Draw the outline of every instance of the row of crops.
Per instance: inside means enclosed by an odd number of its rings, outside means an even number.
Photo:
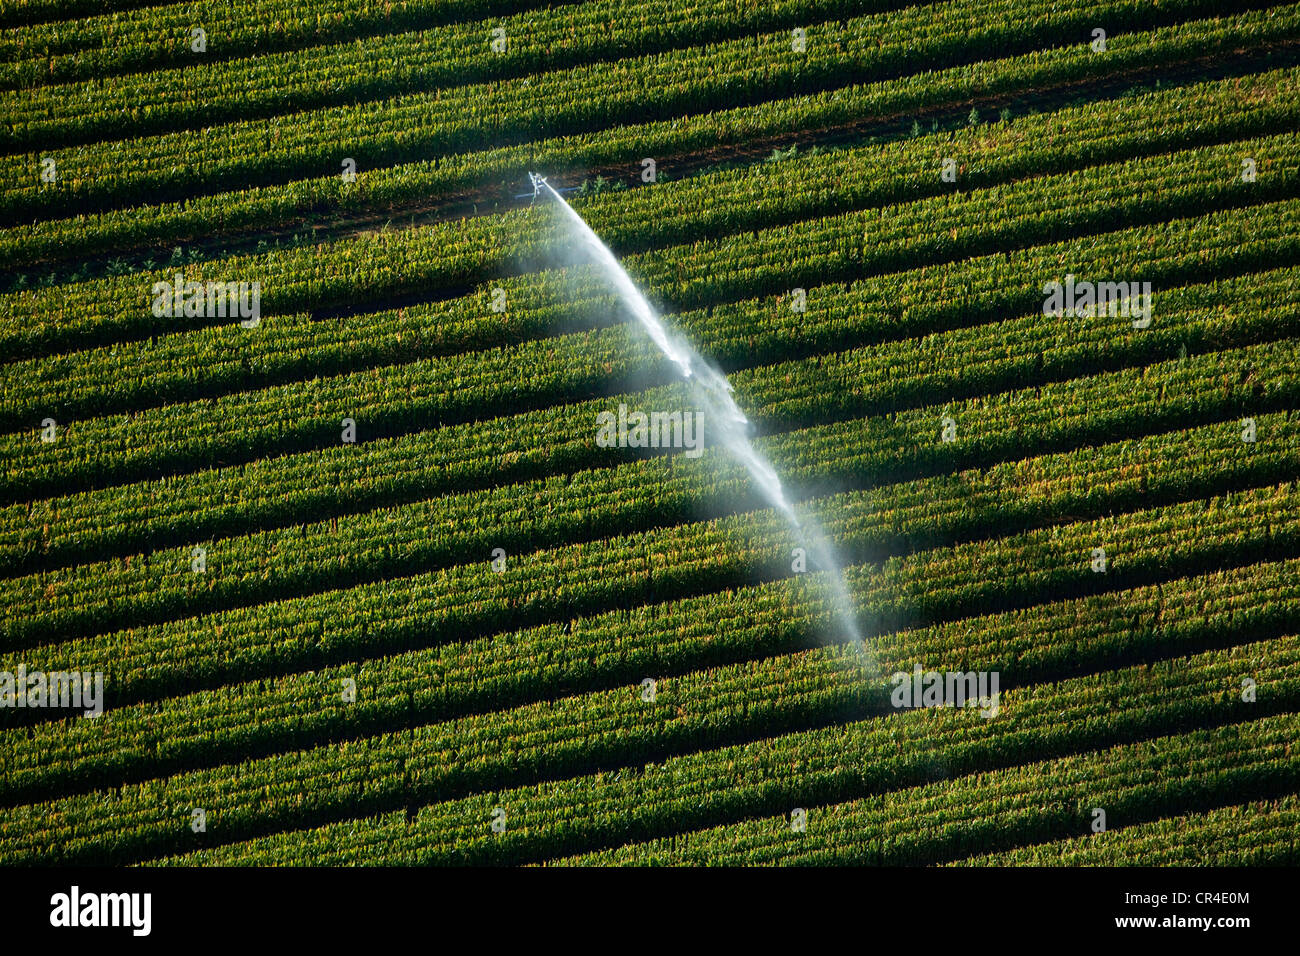
[[[110,148],[75,147],[16,155],[11,162],[20,179],[0,197],[0,224],[11,225],[79,210],[100,210],[147,199],[180,199],[230,188],[339,172],[345,157],[365,169],[518,141],[573,134],[622,123],[641,122],[875,81],[851,116],[914,114],[953,100],[954,86],[978,89],[984,95],[1037,86],[1053,75],[1056,83],[1075,84],[1131,68],[1151,69],[1162,57],[1184,59],[1193,43],[1201,50],[1207,36],[1225,47],[1295,38],[1300,9],[1291,4],[1204,22],[1195,20],[1146,32],[1119,33],[1101,56],[1083,41],[1100,16],[1124,28],[1126,15],[1138,28],[1167,17],[1167,10],[1186,7],[1191,15],[1217,12],[1212,0],[1183,0],[1156,8],[1133,0],[1119,0],[1063,21],[1051,0],[1010,8],[1008,0],[968,0],[942,6],[953,13],[936,28],[933,10],[920,15],[913,35],[900,20],[906,11],[889,14],[887,32],[852,19],[819,44],[813,27],[807,52],[792,54],[790,34],[781,32],[643,58],[532,75],[519,81],[469,85],[378,101],[293,114],[293,123],[236,122],[200,131],[178,131],[113,143]],[[953,58],[992,70],[990,77],[962,67],[936,74],[916,72]],[[39,173],[46,158],[59,170],[56,183],[43,182]]]
[[[682,223],[681,244],[627,257],[655,294],[670,297],[682,308],[698,307],[715,301],[788,291],[792,283],[811,285],[985,254],[997,245],[1013,248],[1060,241],[1073,236],[1294,196],[1295,134],[1283,134],[1085,168],[1071,173],[1014,180],[992,186],[809,219],[809,209],[775,207],[764,219],[730,225],[722,239],[702,239],[712,223]],[[346,306],[416,291],[425,296],[489,280],[512,262],[544,256],[549,236],[536,210],[412,230],[374,234],[314,247],[219,259],[220,275],[194,270],[184,275],[186,282],[256,275],[265,291],[260,300],[270,325],[276,312]],[[85,282],[71,294],[42,290],[14,296],[0,328],[0,342],[16,353],[173,331],[177,319],[157,316],[150,307],[154,283],[174,281],[174,270],[158,269],[147,274]],[[654,200],[635,203],[630,212],[649,218],[675,206],[671,191],[658,209]],[[1247,183],[1240,176],[1242,157],[1254,159],[1262,177]],[[743,227],[767,226],[741,248],[731,241]],[[1079,196],[1078,212],[1058,208],[1063,189]],[[923,245],[912,238],[929,222],[941,231]],[[490,311],[488,295],[470,297],[477,312]],[[1014,202],[1025,210],[1015,217],[993,216]],[[1031,276],[1023,284],[1030,290],[1041,289],[1043,277]],[[1166,194],[1156,188],[1165,176],[1173,180]],[[938,180],[938,157],[930,155],[931,172]],[[791,261],[788,247],[797,244],[800,254]]]
[[[25,29],[15,30],[0,49],[8,61],[43,60],[47,63],[38,82],[51,82],[75,75],[105,76],[120,70],[133,72],[172,61],[186,61],[192,25],[201,24],[214,35],[214,53],[218,56],[243,55],[286,49],[311,49],[315,44],[449,24],[472,22],[488,16],[505,17],[516,11],[540,8],[541,4],[504,3],[499,0],[399,0],[393,3],[358,3],[353,0],[324,0],[307,12],[291,0],[244,0],[238,2],[152,3],[129,0],[60,0],[57,17],[47,9],[51,0],[8,0],[0,9],[1,22],[25,25]],[[74,15],[80,18],[76,32],[69,29],[66,20]]]
[[[1297,438],[1300,4],[1049,0],[674,1],[645,11],[598,0],[520,6],[473,0],[82,4],[0,0],[0,144],[8,170],[0,186],[0,673],[102,672],[104,715],[0,706],[0,859],[12,864],[867,864],[1295,863],[1300,699],[1300,448]],[[550,200],[515,196],[537,169],[570,186],[602,170],[634,188],[587,189],[572,203],[667,316],[725,374],[794,510],[825,529],[849,595],[707,429],[703,453],[601,446],[595,432],[602,411],[693,409],[692,395],[595,269],[571,262]],[[257,281],[262,312],[252,329],[233,316],[156,314],[154,284]],[[1148,314],[1049,315],[1045,284],[1069,280],[1149,282]],[[964,707],[898,706],[891,675],[916,668],[994,674],[994,696]],[[845,602],[867,643],[843,634]]]
[[[112,46],[81,50],[74,56],[57,56],[47,45],[40,79],[12,98],[14,125],[0,140],[0,148],[22,149],[35,140],[46,146],[103,139],[300,111],[313,106],[379,98],[434,87],[462,85],[691,46],[753,32],[798,28],[900,4],[886,0],[793,0],[754,7],[725,0],[640,12],[607,0],[503,14],[487,31],[478,19],[402,33],[387,33],[296,49],[283,54],[246,57],[260,24],[253,20],[195,19],[191,9],[166,11],[167,39],[159,43],[156,34],[121,29]],[[286,39],[294,32],[292,22],[321,21],[315,7],[309,15],[300,9],[276,11],[280,36]],[[201,56],[179,39],[201,24],[211,45]],[[24,57],[0,74],[0,83],[20,81],[33,64]],[[141,71],[152,61],[174,63],[172,69]],[[22,36],[25,52],[41,42],[29,32]],[[118,81],[106,86],[101,77],[111,69]],[[63,81],[93,74],[97,78],[71,83]],[[445,2],[428,11],[446,15]],[[619,29],[607,29],[612,18],[619,21]]]
[[[1300,860],[1294,835],[1300,822],[1296,796],[1290,795],[1283,798],[1209,810],[1204,813],[1156,820],[1127,828],[1122,834],[1103,834],[1095,838],[1072,838],[961,861],[963,865],[1096,866],[1146,865],[1151,866],[1261,866],[1295,865]]]
[[[27,469],[6,475],[0,486],[0,500],[21,500],[57,489],[69,491],[110,482],[152,477],[174,470],[249,460],[265,454],[338,443],[338,421],[353,414],[363,417],[367,439],[384,437],[437,422],[448,425],[493,411],[570,402],[615,389],[619,374],[658,364],[641,341],[628,341],[626,328],[566,338],[560,356],[549,339],[520,351],[504,350],[467,357],[422,361],[261,390],[86,421],[65,423],[61,442],[50,443]],[[503,372],[524,358],[545,351],[558,361],[534,382],[516,382],[508,398],[499,384]],[[1098,323],[1113,350],[1128,346],[1150,354],[1157,342],[1132,343],[1133,319],[1116,316]],[[1177,289],[1159,296],[1160,310],[1172,313],[1161,326],[1166,336],[1176,330],[1188,338]],[[31,431],[0,436],[0,448],[17,453],[35,442]],[[854,310],[861,300],[851,292],[827,306],[834,314]],[[781,368],[822,367],[826,363],[816,349],[811,356]],[[1285,320],[1273,317],[1287,312],[1291,304],[1282,302],[1270,317],[1280,335],[1286,332]],[[763,380],[764,365],[737,373],[741,381]],[[787,396],[771,396],[781,418],[791,418]],[[977,332],[987,343],[1005,329],[990,324]],[[772,329],[773,352],[781,349],[780,329]],[[901,354],[907,368],[916,368],[919,359]],[[249,427],[232,432],[228,422],[250,422]],[[314,411],[310,416],[293,415],[304,403]],[[1020,297],[1041,296],[1041,288],[1030,287]],[[970,330],[951,335],[956,341],[973,336]],[[1245,319],[1260,335],[1257,315]],[[778,414],[768,413],[766,420],[775,424]],[[925,347],[948,344],[946,337]],[[610,369],[603,379],[596,369]],[[789,312],[791,320],[805,314]]]
[[[348,555],[333,565],[335,580],[345,567],[365,567],[381,541],[393,561],[417,560],[408,547],[423,555],[468,553],[485,546],[525,547],[603,525],[618,513],[633,526],[677,515],[691,497],[703,502],[736,499],[738,475],[714,475],[710,458],[685,465],[667,458],[626,464],[591,442],[591,421],[613,401],[594,401],[585,408],[552,410],[402,439],[266,461],[259,471],[233,469],[221,484],[192,482],[119,486],[99,494],[52,501],[40,542],[44,561],[65,564],[134,542],[156,548],[188,530],[192,541],[224,530],[212,514],[198,523],[185,522],[203,500],[217,494],[226,501],[230,524],[293,524],[326,504],[357,506],[432,491],[447,494],[477,478],[480,483],[521,477],[521,455],[543,439],[568,453],[534,460],[530,471],[551,476],[407,506],[351,519],[346,523],[347,544],[324,527],[289,530],[297,538],[326,540],[282,549],[307,568],[318,550],[334,548]],[[1085,392],[1100,402],[1089,417],[1046,421],[1035,434],[1042,447],[1063,447],[1124,426],[1145,432],[1161,425],[1285,408],[1294,391],[1284,370],[1269,367],[1294,352],[1290,343],[1264,342],[1236,351],[1211,353],[1091,378],[1067,378],[1025,390],[893,412],[888,428],[850,417],[882,409],[859,402],[835,410],[842,422],[796,430],[759,442],[798,484],[816,487],[836,479],[866,481],[907,472],[940,473],[1020,450],[1006,444],[1007,428],[997,420],[1011,410],[1023,435],[1036,414],[1059,408],[1069,395]],[[25,589],[15,580],[13,595],[44,593],[48,611],[68,603],[86,607],[90,591],[102,589],[116,601],[157,600],[169,589],[140,588],[147,568],[188,569],[188,548],[176,552],[138,555],[131,569],[133,583],[120,592],[111,583],[120,573],[96,563],[75,572],[97,583],[66,592],[71,583],[46,568]],[[814,396],[792,399],[806,384],[805,363],[792,363],[765,370],[780,389],[764,388],[762,377],[736,380],[797,418],[827,417]],[[264,567],[269,535],[263,532],[211,549],[222,570],[241,580],[240,567]],[[866,349],[815,373],[829,382],[879,377],[896,355]],[[1170,386],[1212,390],[1214,381],[1234,368],[1254,377],[1250,385],[1187,403],[1159,399]],[[1234,341],[1232,314],[1202,330],[1193,322],[1175,325],[1167,347],[1212,333],[1217,344]],[[1024,373],[1026,360],[1010,356],[974,366],[988,383],[1007,362],[1007,380]],[[1254,333],[1266,340],[1287,330],[1289,310],[1261,315]],[[34,506],[14,506],[6,511],[8,540],[20,542]],[[444,482],[433,487],[408,463],[431,455],[444,463]],[[549,527],[520,525],[516,519],[522,500],[546,506]],[[431,507],[455,516],[453,533],[441,540],[424,530],[438,514]],[[508,464],[495,475],[475,449],[489,441]],[[653,406],[682,400],[668,391],[618,399]],[[1122,368],[1122,355],[1083,349],[1075,359],[1081,367],[1104,355]],[[942,443],[940,422],[947,415],[960,427],[960,440]],[[331,474],[330,500],[306,478],[313,472]],[[925,388],[943,369],[924,368],[916,390]],[[205,577],[201,591],[212,598],[223,584]],[[639,490],[627,497],[607,498],[620,485]],[[1106,408],[1125,394],[1134,408]],[[301,475],[302,492],[291,493],[293,474]],[[174,508],[164,511],[163,489],[169,489]],[[202,600],[189,584],[185,600]],[[1285,444],[1263,454],[1285,453]],[[412,473],[403,480],[402,461]]]
[[[0,835],[15,854],[54,844],[70,862],[111,834],[117,853],[158,852],[187,843],[187,806],[208,809],[232,837],[239,837],[293,818],[311,824],[341,803],[353,812],[438,793],[447,797],[423,814],[417,830],[459,829],[458,853],[480,853],[514,862],[541,849],[554,856],[580,842],[643,834],[687,811],[697,824],[729,803],[772,800],[769,766],[798,753],[801,771],[782,783],[788,797],[842,798],[855,790],[895,789],[914,780],[937,751],[951,775],[993,764],[1031,763],[1088,744],[1128,742],[1158,728],[1167,732],[1225,723],[1248,709],[1260,717],[1285,712],[1300,700],[1300,653],[1293,637],[1185,657],[1174,665],[1138,668],[1002,692],[1007,721],[971,719],[970,712],[945,708],[909,712],[889,723],[875,719],[780,735],[784,720],[815,721],[819,708],[840,717],[862,692],[862,678],[850,666],[824,666],[805,676],[798,665],[779,659],[700,673],[693,680],[662,680],[663,690],[649,708],[632,688],[494,713],[480,730],[472,718],[220,768],[172,775],[163,786],[123,786],[115,795],[95,794],[17,808],[0,821]],[[694,758],[676,758],[623,782],[584,774],[565,787],[507,788],[492,771],[529,772],[529,760],[555,762],[554,773],[652,759],[679,733],[705,746],[734,733],[728,722],[755,722],[767,737],[744,759],[746,744],[727,745]],[[472,815],[483,796],[457,797],[458,791],[501,790],[499,803],[526,819],[519,836],[497,842]],[[1256,676],[1267,688],[1249,709],[1234,691],[1244,673]],[[708,777],[731,756],[732,786],[708,787]],[[585,803],[594,811],[580,827],[559,807]],[[609,755],[586,751],[610,736]]]
[[[986,830],[1002,831],[1002,839],[1051,838],[1088,829],[1088,816],[1079,803],[1107,802],[1122,812],[1131,802],[1152,812],[1218,799],[1219,803],[1300,784],[1291,744],[1299,722],[1288,712],[1234,726],[1233,678],[1261,662],[1247,654],[1269,652],[1246,645],[1241,652],[1186,658],[1182,666],[1107,675],[1106,681],[1075,680],[1040,686],[1034,696],[1005,696],[1007,708],[1018,707],[1017,731],[949,709],[913,711],[894,721],[866,720],[648,763],[637,775],[603,773],[430,804],[409,824],[399,815],[366,818],[190,852],[189,864],[341,862],[341,856],[359,851],[377,865],[537,862],[592,846],[629,844],[610,854],[618,862],[647,862],[638,843],[662,831],[692,830],[691,841],[713,838],[721,844],[706,861],[720,863],[730,845],[760,827],[799,854],[817,846],[789,829],[788,808],[826,804],[856,815],[828,840],[845,862],[915,864],[979,852],[997,844]],[[1277,709],[1295,708],[1297,671],[1279,668]],[[883,843],[913,844],[912,851],[873,860],[870,849]],[[485,824],[497,805],[514,826],[498,837]],[[937,759],[958,783],[945,787],[926,784]],[[220,783],[180,799],[218,798]],[[154,819],[153,831],[176,831],[180,820]],[[1038,816],[1029,826],[1007,810],[1023,808]],[[1082,793],[1069,803],[1061,794],[1072,781]],[[143,839],[150,833],[147,810],[141,806]],[[1081,764],[1093,771],[1091,778],[1067,771]],[[668,859],[701,863],[676,849]],[[932,820],[917,821],[921,808],[937,811]],[[1080,746],[1101,752],[1074,756]],[[797,761],[799,773],[779,772]],[[711,822],[744,820],[712,829]]]
[[[335,373],[357,364],[401,374],[394,366],[423,360],[423,389],[446,383],[438,420],[446,422],[456,408],[502,409],[502,395],[513,394],[508,407],[516,409],[539,389],[578,398],[593,380],[592,366],[626,360],[630,340],[620,330],[582,334],[582,327],[602,327],[618,317],[612,298],[598,294],[563,301],[564,276],[552,271],[501,281],[511,307],[495,314],[474,296],[378,312],[357,313],[323,324],[303,314],[267,316],[254,337],[238,326],[221,326],[14,363],[13,402],[4,424],[19,431],[46,414],[77,430],[90,425],[76,420],[88,414],[142,409],[190,394],[207,398]],[[805,288],[805,311],[797,312],[782,298],[715,302],[701,309],[673,313],[674,324],[714,343],[713,355],[730,371],[752,362],[888,341],[889,336],[926,335],[1023,311],[1041,312],[1042,289],[1010,278],[1020,271],[1036,276],[1140,274],[1160,290],[1160,305],[1183,294],[1177,287],[1203,278],[1208,267],[1220,276],[1284,263],[1293,257],[1292,201],[1286,201],[1128,229],[842,283],[823,283]],[[521,377],[506,388],[489,374],[503,360],[515,364]],[[1078,334],[1091,325],[1081,320],[1068,325],[1043,325],[1037,334]],[[544,349],[554,371],[532,372],[532,357]],[[1145,329],[1140,342],[1160,341],[1166,322]]]
[[[31,563],[64,564],[132,546],[161,547],[239,532],[242,527],[293,526],[317,512],[336,518],[380,503],[451,494],[471,483],[490,487],[463,493],[462,515],[483,509],[494,494],[502,496],[504,508],[521,507],[510,481],[542,475],[567,476],[583,468],[606,469],[618,459],[592,441],[594,416],[610,405],[596,401],[586,410],[536,413],[538,432],[530,432],[528,420],[494,420],[501,465],[495,468],[474,452],[493,432],[474,425],[354,448],[345,444],[326,452],[266,459],[250,465],[12,506],[0,512],[0,539],[7,543],[6,570],[16,571]],[[813,484],[856,474],[861,483],[910,472],[932,473],[981,464],[1007,449],[1008,435],[1032,436],[1044,447],[1066,448],[1124,426],[1139,429],[1288,409],[1295,387],[1285,365],[1296,352],[1293,342],[1266,342],[1238,350],[1122,371],[1089,380],[1067,380],[1018,391],[896,412],[870,423],[853,419],[773,441],[772,454],[802,482]],[[607,475],[593,471],[594,498],[614,483],[637,474],[658,474],[679,482],[693,472],[670,458],[670,465],[642,464]],[[459,469],[449,461],[439,482],[427,476],[418,463],[430,457],[443,462],[458,447]],[[944,443],[940,433],[945,415],[961,427],[961,440]],[[1072,397],[1084,392],[1095,405],[1087,414],[1066,410]],[[396,513],[395,524],[425,525],[411,509]],[[1192,397],[1170,402],[1167,392],[1184,388],[1204,389]],[[865,364],[859,355],[837,371],[851,377]],[[1234,387],[1213,386],[1233,371],[1246,380]],[[841,416],[869,412],[861,401],[837,410]],[[551,482],[561,496],[578,493],[566,480]],[[779,366],[770,371],[778,379],[794,378],[795,369]],[[530,442],[556,442],[526,458]],[[389,524],[375,536],[391,543],[396,528]],[[548,415],[568,432],[549,431]],[[816,419],[819,406],[812,403],[803,417]],[[674,402],[671,391],[657,396],[666,405]],[[203,501],[222,501],[222,507],[203,509]],[[354,553],[333,563],[342,567],[358,556]]]
[[[126,210],[47,220],[0,230],[0,249],[18,265],[58,256],[69,257],[125,250],[151,243],[188,241],[212,234],[289,224],[305,213],[321,210],[343,212],[452,194],[493,181],[522,179],[531,168],[562,169],[615,164],[624,167],[645,155],[662,157],[771,136],[790,126],[793,116],[822,127],[849,122],[856,116],[925,109],[925,100],[900,99],[886,85],[842,88],[822,95],[790,98],[652,123],[629,124],[576,136],[562,136],[519,145],[370,170],[349,184],[335,170],[319,178],[190,198],[187,202],[136,206]],[[930,79],[938,99],[979,100],[1060,86],[1066,78],[1055,66],[1040,64],[1015,84],[1010,75],[1027,64],[1013,58],[935,74]],[[1159,32],[1148,37],[1138,33],[1121,37],[1132,47],[1130,68],[1176,62],[1188,45],[1165,48]],[[1274,74],[1238,79],[1236,104],[1251,103],[1251,113],[1264,108],[1281,80]],[[1186,101],[1165,108],[1161,124],[1176,123],[1175,116],[1189,107],[1209,111],[1202,98],[1209,85],[1177,93],[1150,92],[1144,98],[1182,95]],[[1086,106],[1093,124],[1104,124],[1103,114],[1127,108],[1122,101]],[[1232,43],[1249,47],[1247,36],[1234,33]],[[1148,130],[1153,145],[1162,142],[1161,133]],[[1236,20],[1227,22],[1226,31],[1238,31]],[[1252,93],[1250,84],[1258,82],[1264,89]],[[1086,149],[1087,137],[1075,141]]]
[[[1292,792],[1300,780],[1290,742],[1300,725],[1290,714],[1253,722],[1118,745],[1089,754],[1049,760],[937,784],[923,784],[895,793],[827,806],[823,815],[809,814],[822,828],[811,840],[800,840],[785,818],[760,818],[738,826],[711,829],[675,839],[671,846],[651,841],[565,861],[578,864],[653,863],[736,865],[763,863],[918,865],[979,853],[991,846],[1010,846],[1026,839],[1048,841],[1089,828],[1094,808],[1110,809],[1109,817],[1142,825],[1155,815],[1185,809],[1220,808],[1235,801]],[[269,860],[285,850],[258,845],[198,857],[236,861]],[[1286,818],[1273,820],[1272,840],[1286,840]],[[1229,862],[1243,863],[1230,844],[1216,851]],[[316,847],[302,840],[299,859],[311,859]],[[403,846],[384,861],[414,862],[411,855],[398,855]],[[1130,862],[1149,862],[1136,846]],[[1127,826],[1115,838],[1127,841]]]
[[[140,746],[124,752],[85,721],[68,730],[58,724],[38,723],[15,753],[6,780],[11,801],[94,788],[126,779],[145,780],[163,770],[208,765],[338,737],[481,712],[493,703],[523,705],[591,687],[638,684],[644,674],[672,675],[797,648],[811,643],[821,615],[810,612],[810,593],[785,580],[734,590],[724,604],[704,597],[671,602],[633,617],[607,612],[583,620],[578,634],[549,624],[512,634],[509,641],[457,643],[240,685],[124,705],[115,710],[115,720]],[[1118,591],[880,634],[875,640],[882,667],[909,669],[911,662],[944,659],[968,669],[976,660],[998,671],[1014,669],[1022,682],[1135,653],[1156,658],[1231,641],[1244,615],[1254,635],[1281,634],[1296,627],[1297,562],[1293,559]],[[356,706],[344,706],[339,692],[348,677],[358,682]],[[402,694],[420,674],[437,674],[437,681]],[[250,709],[259,715],[251,727],[244,715]],[[708,638],[725,630],[725,642]]]
[[[624,596],[630,604],[685,598],[758,577],[779,577],[789,566],[790,535],[770,516],[757,529],[758,518],[734,519],[521,555],[508,575],[477,565],[459,566],[424,575],[128,629],[4,657],[11,674],[18,660],[38,659],[48,671],[70,666],[75,660],[110,661],[116,700],[124,702],[258,673],[271,674],[326,665],[364,651],[386,652],[524,625],[561,622],[610,606],[600,602]],[[1278,517],[1260,529],[1254,526],[1273,509],[1283,515],[1294,509],[1295,488],[1286,483],[1226,493],[1210,499],[1065,524],[1032,520],[1032,504],[988,496],[993,511],[1000,502],[1021,513],[1022,534],[989,541],[989,531],[969,528],[962,543],[896,554],[857,571],[869,616],[881,628],[909,626],[938,615],[961,616],[1031,602],[1040,588],[1057,595],[1145,583],[1174,568],[1184,573],[1247,557],[1284,557],[1296,552],[1295,522]],[[866,496],[856,495],[825,509],[828,523],[846,546],[862,552],[892,530],[871,512]],[[690,571],[658,568],[654,557],[665,549]],[[1107,550],[1108,568],[1099,575],[1091,561],[1099,544]],[[1018,577],[1014,588],[989,574],[998,567]],[[582,587],[600,567],[616,580]],[[212,657],[193,662],[191,644],[199,640]],[[1043,498],[1067,510],[1075,502],[1060,493]],[[1153,480],[1142,475],[1127,483],[1134,488]],[[1223,538],[1198,546],[1198,535]],[[912,490],[914,499],[927,496],[924,488]]]

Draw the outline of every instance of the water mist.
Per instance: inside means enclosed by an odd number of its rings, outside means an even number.
[[[850,649],[876,668],[858,628],[853,601],[829,542],[813,518],[797,515],[773,466],[753,447],[747,428],[749,421],[734,400],[732,387],[723,374],[708,364],[687,340],[666,324],[607,247],[585,221],[543,177],[529,173],[536,193],[545,190],[557,203],[572,231],[574,240],[587,251],[599,272],[610,282],[619,297],[662,354],[675,365],[682,378],[690,384],[695,401],[703,408],[717,442],[748,471],[762,498],[786,519],[814,565],[823,570]]]

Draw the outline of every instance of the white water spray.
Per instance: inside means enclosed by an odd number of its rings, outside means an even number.
[[[615,257],[585,221],[543,177],[529,173],[535,196],[544,188],[557,201],[580,240],[655,345],[676,366],[683,378],[692,384],[697,402],[702,405],[720,444],[748,471],[764,499],[788,520],[815,566],[823,568],[829,581],[836,609],[850,642],[850,649],[870,660],[856,620],[854,604],[840,568],[825,537],[811,518],[799,519],[772,465],[755,450],[746,428],[749,421],[734,400],[732,387],[723,374],[706,363],[702,356],[681,336],[669,329]]]

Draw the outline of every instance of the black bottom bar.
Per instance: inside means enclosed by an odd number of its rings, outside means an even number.
[[[910,952],[1018,942],[1071,942],[1094,940],[1186,941],[1189,935],[1228,945],[1266,929],[1278,934],[1291,920],[1295,869],[967,869],[835,870],[813,869],[502,870],[290,869],[137,870],[75,869],[0,870],[0,917],[9,941],[31,941],[40,936],[114,939],[127,945],[240,942],[337,945],[413,936],[437,947],[480,935],[495,946],[514,937],[525,943],[594,941],[636,948],[686,944],[693,948],[714,935],[729,945],[751,938],[768,949],[787,936],[804,951],[816,940],[857,939],[875,949],[884,933]],[[72,923],[72,886],[77,886],[77,917],[126,925],[92,927],[52,926],[52,920]],[[148,936],[135,934],[145,921],[144,897],[104,897],[103,894],[148,894]]]

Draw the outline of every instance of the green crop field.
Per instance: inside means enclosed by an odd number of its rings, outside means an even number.
[[[663,0],[520,0],[0,0],[0,865],[582,865],[1235,866],[1300,863],[1300,87],[1300,4],[1265,0]],[[666,342],[569,223],[565,201],[609,248],[669,330]],[[666,448],[600,431],[629,410],[677,419]]]

